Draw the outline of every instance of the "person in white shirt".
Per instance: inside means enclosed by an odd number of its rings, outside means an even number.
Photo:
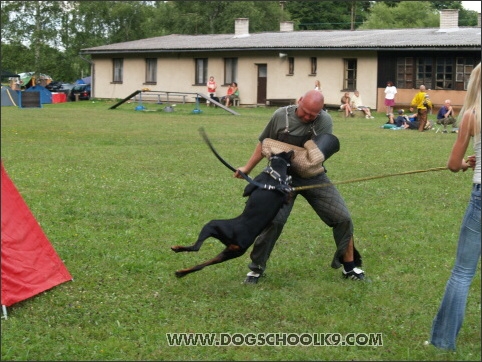
[[[317,80],[315,81],[315,85],[314,89],[319,91],[323,90],[321,88],[321,84],[319,80]]]
[[[397,89],[394,85],[392,81],[388,81],[384,92],[385,94],[385,98],[384,102],[386,107],[386,112],[387,116],[391,113],[393,113],[393,109],[395,104],[395,96],[397,93]]]
[[[359,92],[360,91],[356,90],[355,89],[354,94],[351,98],[351,108],[360,110],[364,112],[367,119],[371,119],[375,118],[371,115],[371,112],[370,108],[364,105]]]

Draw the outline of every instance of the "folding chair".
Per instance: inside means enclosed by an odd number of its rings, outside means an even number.
[[[454,117],[450,116],[447,118],[442,119],[438,119],[436,120],[437,128],[436,133],[440,131],[440,132],[444,133],[448,133],[447,130],[447,125],[452,125],[452,132],[455,132],[456,128],[456,120]],[[442,129],[443,127],[443,131]]]

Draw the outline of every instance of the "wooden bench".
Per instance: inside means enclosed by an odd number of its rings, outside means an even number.
[[[340,105],[338,104],[333,104],[325,103],[324,107],[327,109],[339,109],[340,107]]]
[[[233,98],[233,103],[231,105],[234,107],[239,107],[239,101],[240,103],[239,97],[235,97],[237,98]],[[219,97],[219,102],[223,104],[227,103],[226,102],[225,96],[221,97]],[[209,104],[209,100],[208,100],[205,102]]]
[[[185,104],[186,102],[186,97],[187,95],[182,93],[170,92],[166,92],[167,103],[171,102],[170,97],[176,97],[176,99],[178,99],[182,98],[182,103]]]
[[[185,104],[187,95],[183,93],[173,92],[154,92],[150,93],[145,93],[134,96],[134,101],[142,100],[143,101],[157,101],[158,104],[167,103],[171,103],[175,100],[178,101],[182,101],[183,104]]]
[[[266,99],[266,105],[269,106],[284,106],[296,104],[296,99]]]

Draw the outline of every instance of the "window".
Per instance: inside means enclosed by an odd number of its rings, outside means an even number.
[[[436,59],[435,89],[453,89],[454,84],[453,83],[454,69],[453,62],[453,58],[448,58],[442,57]]]
[[[155,84],[157,81],[157,59],[155,58],[146,58],[146,72],[145,83]]]
[[[396,87],[408,89],[417,88],[423,84],[428,88],[439,89],[443,89],[466,90],[467,85],[470,73],[478,61],[473,57],[456,57],[445,56],[441,57],[420,57],[416,58],[410,57],[401,57],[397,58],[396,79]]]
[[[288,57],[288,75],[294,75],[294,57]]]
[[[413,88],[413,64],[414,60],[413,57],[408,57],[402,58],[402,57],[397,59],[397,75],[395,83],[397,88]]]
[[[238,59],[236,58],[225,58],[224,61],[225,70],[224,79],[224,83],[226,84],[230,84],[234,82],[237,82],[237,77]]]
[[[426,88],[429,89],[433,88],[433,59],[430,57],[421,57],[417,59],[417,67],[415,83],[417,89],[422,85],[425,85]]]
[[[459,89],[467,90],[468,81],[470,76],[470,74],[475,66],[475,60],[472,58],[456,58],[456,88]],[[463,88],[462,86],[463,83]]]
[[[418,88],[423,84],[429,89],[442,89],[465,90],[472,70],[479,61],[473,57],[461,57],[442,56],[438,57],[401,57],[397,58],[396,78],[396,87],[408,89]]]
[[[123,81],[123,59],[121,58],[114,58],[113,61],[113,82],[116,83],[122,83]]]
[[[346,90],[356,90],[357,67],[357,59],[344,59],[344,76],[343,89]]]
[[[207,83],[207,79],[208,59],[206,58],[196,58],[195,61],[195,84],[198,85],[206,85]]]
[[[317,73],[317,58],[315,57],[311,57],[311,75],[316,75]]]

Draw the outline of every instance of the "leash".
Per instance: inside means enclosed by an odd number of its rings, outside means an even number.
[[[276,180],[281,182],[281,184],[276,186],[264,184],[262,184],[254,180],[250,177],[241,171],[237,170],[221,157],[216,150],[212,144],[205,131],[203,127],[199,128],[199,132],[211,150],[221,163],[222,163],[229,169],[234,172],[238,172],[246,181],[262,189],[271,190],[278,190],[284,193],[288,193],[291,191],[291,187],[287,184],[285,184],[280,180],[275,177],[271,171],[270,173],[270,167],[266,168],[267,169],[263,170]]]
[[[209,139],[203,127],[199,128],[199,132],[214,154],[227,168],[234,172],[238,172],[246,181],[258,187],[270,190],[277,189],[283,192],[289,192],[298,191],[316,188],[325,187],[332,185],[338,185],[365,181],[383,178],[413,174],[446,170],[449,169],[446,167],[439,167],[422,170],[407,171],[398,173],[373,176],[342,181],[330,183],[310,185],[305,186],[293,187],[286,185],[282,185],[281,189],[275,186],[269,185],[264,185],[254,180],[239,170],[237,170],[221,157],[216,150]]]
[[[297,191],[316,188],[324,187],[332,185],[336,185],[352,183],[366,181],[376,179],[412,174],[429,172],[447,170],[447,167],[437,167],[435,168],[431,168],[423,170],[416,170],[397,173],[380,175],[354,179],[350,180],[336,182],[330,183],[311,185],[295,187],[293,187],[291,191]]]
[[[222,163],[229,169],[234,172],[238,171],[221,157],[216,150],[209,139],[203,127],[199,128],[199,130],[200,134],[211,150],[218,159]],[[244,177],[249,177],[246,175],[238,170],[239,173]]]

